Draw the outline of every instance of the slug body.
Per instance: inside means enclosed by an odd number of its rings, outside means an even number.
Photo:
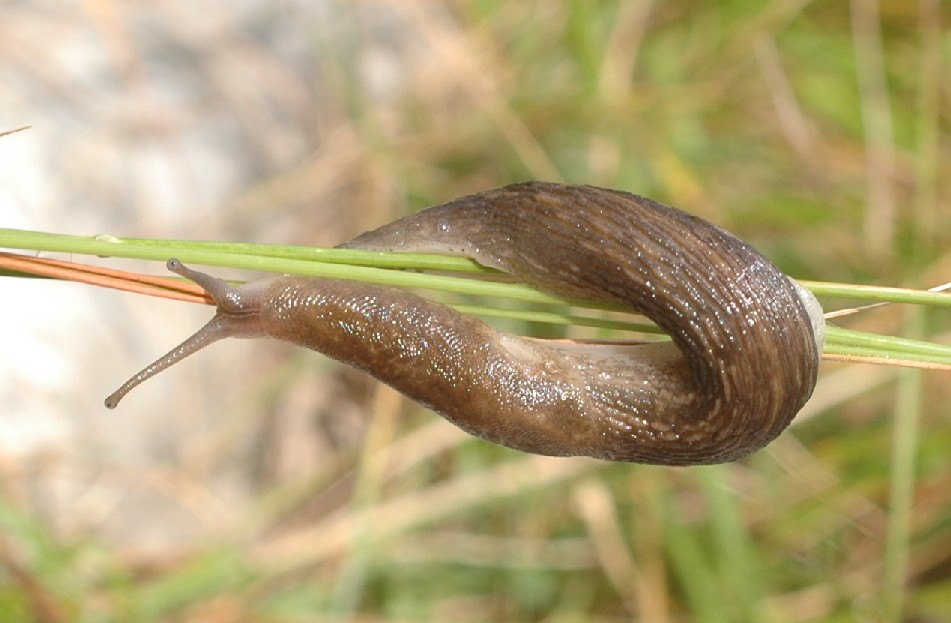
[[[669,333],[673,342],[647,345],[590,344],[549,341],[510,335],[440,304],[396,289],[353,282],[286,276],[236,287],[170,261],[169,268],[200,283],[219,304],[215,317],[199,333],[129,381],[105,402],[111,408],[134,386],[210,342],[227,337],[272,337],[310,348],[368,372],[476,436],[523,451],[556,456],[585,455],[611,460],[680,465],[732,461],[764,446],[786,428],[814,390],[824,331],[822,311],[815,299],[751,247],[712,224],[656,202],[623,192],[591,187],[531,182],[460,198],[358,236],[343,248],[462,254],[545,291],[572,298],[614,303],[644,314]]]

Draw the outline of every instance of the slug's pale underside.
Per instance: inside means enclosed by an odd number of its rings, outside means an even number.
[[[783,431],[813,392],[824,333],[822,311],[814,297],[748,245],[708,222],[650,200],[623,192],[592,187],[530,182],[464,197],[391,223],[342,245],[348,248],[443,253],[467,256],[542,290],[567,297],[618,304],[648,316],[669,334],[673,342],[649,345],[585,344],[520,337],[500,332],[477,319],[401,290],[355,282],[287,276],[236,286],[169,261],[169,269],[200,284],[219,305],[214,318],[194,336],[132,378],[105,401],[111,409],[131,388],[209,343],[228,337],[273,337],[315,350],[368,372],[477,437],[524,451],[556,456],[585,455],[611,460],[680,465],[732,461],[764,446]]]

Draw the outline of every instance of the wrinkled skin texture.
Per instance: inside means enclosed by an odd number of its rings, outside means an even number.
[[[591,187],[530,182],[460,198],[360,235],[342,247],[455,254],[471,257],[542,290],[571,298],[615,303],[646,315],[670,334],[673,343],[649,345],[577,344],[511,336],[437,303],[392,288],[325,279],[286,277],[235,287],[177,265],[169,267],[201,283],[220,304],[215,318],[189,341],[139,374],[106,402],[112,407],[134,385],[210,342],[227,337],[272,337],[310,348],[369,372],[474,435],[523,451],[556,456],[585,455],[611,460],[676,465],[715,463],[734,460],[762,447],[782,432],[810,396],[815,385],[824,329],[819,303],[752,248],[712,224],[650,200],[622,192]]]

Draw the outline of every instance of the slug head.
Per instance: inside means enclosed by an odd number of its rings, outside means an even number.
[[[269,281],[256,282],[240,286],[235,286],[221,279],[188,268],[175,258],[167,261],[167,269],[198,284],[213,300],[218,308],[213,318],[197,332],[163,356],[141,370],[105,399],[105,407],[112,409],[135,387],[190,355],[215,342],[230,337],[252,338],[265,336],[259,322],[260,301]]]

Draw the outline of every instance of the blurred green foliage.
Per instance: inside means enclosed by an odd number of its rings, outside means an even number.
[[[951,435],[947,376],[914,374],[919,400],[912,417],[895,417],[902,407],[893,372],[828,366],[816,395],[822,406],[766,450],[738,464],[694,469],[672,469],[577,460],[538,460],[465,438],[390,473],[384,449],[368,441],[362,456],[342,454],[332,472],[304,473],[263,493],[258,506],[237,511],[216,539],[151,559],[131,556],[90,534],[59,534],[55,520],[25,500],[0,505],[0,611],[4,622],[55,621],[448,621],[947,621],[951,594]],[[951,120],[951,15],[941,2],[634,2],[606,1],[500,2],[482,1],[437,3],[329,2],[331,16],[350,27],[314,37],[315,67],[329,103],[326,121],[355,133],[365,162],[414,208],[518,180],[541,178],[622,188],[687,209],[736,231],[797,277],[849,282],[932,283],[949,272],[951,186]],[[378,99],[365,87],[362,62],[379,42],[367,25],[375,11],[392,17],[396,39],[416,45],[417,64],[400,76],[398,95]],[[333,484],[343,497],[314,515],[305,513],[310,501]],[[897,312],[871,320],[887,332],[901,331],[903,316]],[[401,430],[425,431],[426,414],[401,418]],[[924,323],[928,336],[949,330],[947,314]],[[378,415],[370,430],[389,425]]]

